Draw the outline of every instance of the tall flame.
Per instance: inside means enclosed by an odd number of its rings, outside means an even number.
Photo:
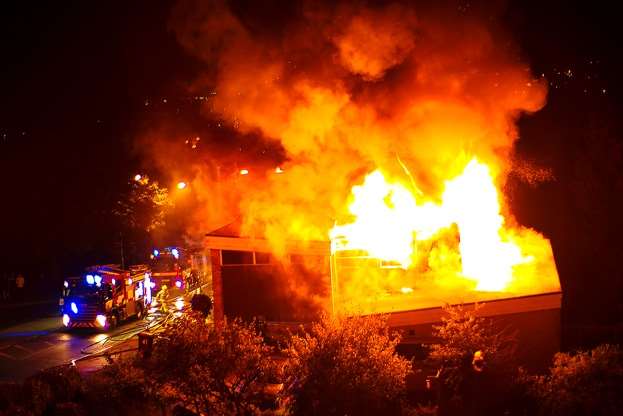
[[[335,226],[330,232],[333,253],[342,250],[363,250],[371,256],[387,261],[399,263],[401,267],[406,269],[412,266],[418,256],[416,242],[434,239],[437,233],[456,224],[459,234],[460,270],[451,270],[451,274],[456,274],[477,282],[475,290],[488,291],[501,291],[506,289],[513,278],[513,268],[517,265],[531,261],[531,257],[524,255],[519,243],[513,240],[505,227],[505,221],[501,213],[499,197],[494,178],[488,166],[473,158],[459,176],[445,182],[445,188],[440,203],[418,201],[415,194],[399,183],[389,183],[381,172],[377,170],[369,174],[362,185],[355,186],[352,191],[353,200],[349,208],[355,219],[352,223]]]

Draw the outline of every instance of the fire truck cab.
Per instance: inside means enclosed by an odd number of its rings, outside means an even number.
[[[154,249],[151,255],[150,268],[152,272],[151,281],[151,290],[158,291],[163,285],[167,285],[173,296],[179,296],[185,294],[187,291],[195,289],[199,282],[197,277],[197,273],[192,268],[191,256],[183,249],[179,247],[166,247],[162,249]]]
[[[68,328],[96,328],[107,330],[116,327],[120,322],[133,317],[140,319],[144,316],[147,307],[151,302],[151,289],[149,268],[145,266],[131,266],[129,270],[124,270],[114,265],[90,266],[81,277],[65,280],[64,285],[64,295],[62,309],[62,324]]]

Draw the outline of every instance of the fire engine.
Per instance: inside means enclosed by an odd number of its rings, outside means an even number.
[[[144,316],[147,307],[151,302],[150,270],[146,265],[132,266],[127,271],[114,265],[99,265],[87,268],[85,273],[81,277],[65,280],[64,284],[62,312],[62,324],[68,328],[96,328],[107,330],[116,327],[120,322],[133,317],[140,319]]]
[[[199,283],[198,275],[192,266],[192,257],[184,249],[177,247],[166,247],[163,249],[154,249],[151,255],[150,267],[152,271],[151,282],[151,290],[158,291],[163,285],[167,285],[172,295],[177,296],[182,295],[196,288]]]

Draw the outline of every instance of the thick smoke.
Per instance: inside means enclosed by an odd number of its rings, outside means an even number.
[[[239,2],[180,0],[173,9],[170,24],[182,46],[205,64],[205,72],[192,84],[195,91],[213,87],[216,93],[205,112],[211,117],[216,114],[232,128],[232,134],[257,136],[270,143],[279,143],[285,154],[284,172],[253,179],[238,197],[236,209],[228,212],[242,214],[244,229],[249,233],[260,228],[267,238],[276,243],[285,239],[326,240],[335,219],[346,214],[348,196],[353,185],[362,181],[363,176],[378,167],[395,179],[409,183],[406,168],[425,195],[439,196],[444,180],[459,172],[474,155],[492,166],[501,182],[506,177],[517,132],[515,121],[522,112],[534,112],[543,106],[546,93],[545,84],[535,79],[506,34],[496,26],[498,10],[486,8],[467,9],[449,4],[433,7],[410,2],[383,3],[375,2],[294,2],[276,15],[280,2],[251,5]],[[199,172],[212,180],[215,175]]]

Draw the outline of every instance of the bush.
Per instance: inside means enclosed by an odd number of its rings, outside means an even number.
[[[440,396],[440,413],[455,413],[470,414],[479,414],[501,412],[500,407],[505,405],[512,388],[516,369],[514,355],[516,344],[514,337],[504,331],[495,329],[490,319],[475,316],[480,306],[476,305],[473,311],[468,310],[461,306],[447,306],[443,309],[449,316],[442,318],[442,324],[434,327],[434,334],[441,342],[432,346],[429,355],[429,361],[439,368]],[[484,358],[484,367],[476,369],[473,362],[475,355],[479,350]]]
[[[405,380],[410,368],[410,362],[396,354],[395,347],[400,339],[390,337],[385,318],[374,316],[332,320],[326,317],[312,326],[311,331],[303,336],[293,336],[288,350],[290,359],[286,372],[288,377],[287,396],[287,408],[296,415],[366,415],[399,414],[405,392]]]
[[[87,415],[142,415],[152,413],[163,404],[159,401],[160,395],[153,391],[151,383],[147,380],[141,367],[131,360],[119,360],[90,375],[85,379],[84,396],[81,403],[87,411]]]
[[[238,320],[212,325],[206,324],[202,314],[192,313],[175,320],[165,337],[155,344],[152,360],[145,365],[145,377],[155,384],[154,388],[166,401],[179,403],[184,407],[199,413],[215,415],[250,414],[256,412],[262,399],[260,383],[273,372],[273,362],[270,357],[271,351],[264,343],[262,338],[254,329],[253,324],[245,324]]]
[[[21,404],[23,401],[23,389],[22,384],[16,383],[0,383],[0,416],[9,415],[29,415],[33,413],[27,411]]]
[[[191,310],[201,313],[205,318],[209,315],[212,309],[213,305],[212,299],[208,295],[202,294],[195,294],[191,299]]]
[[[623,406],[623,352],[619,347],[605,344],[597,347],[589,352],[581,351],[573,354],[563,353],[557,353],[548,374],[543,376],[524,376],[523,380],[527,384],[529,393],[535,400],[538,413],[544,415],[619,415]]]

